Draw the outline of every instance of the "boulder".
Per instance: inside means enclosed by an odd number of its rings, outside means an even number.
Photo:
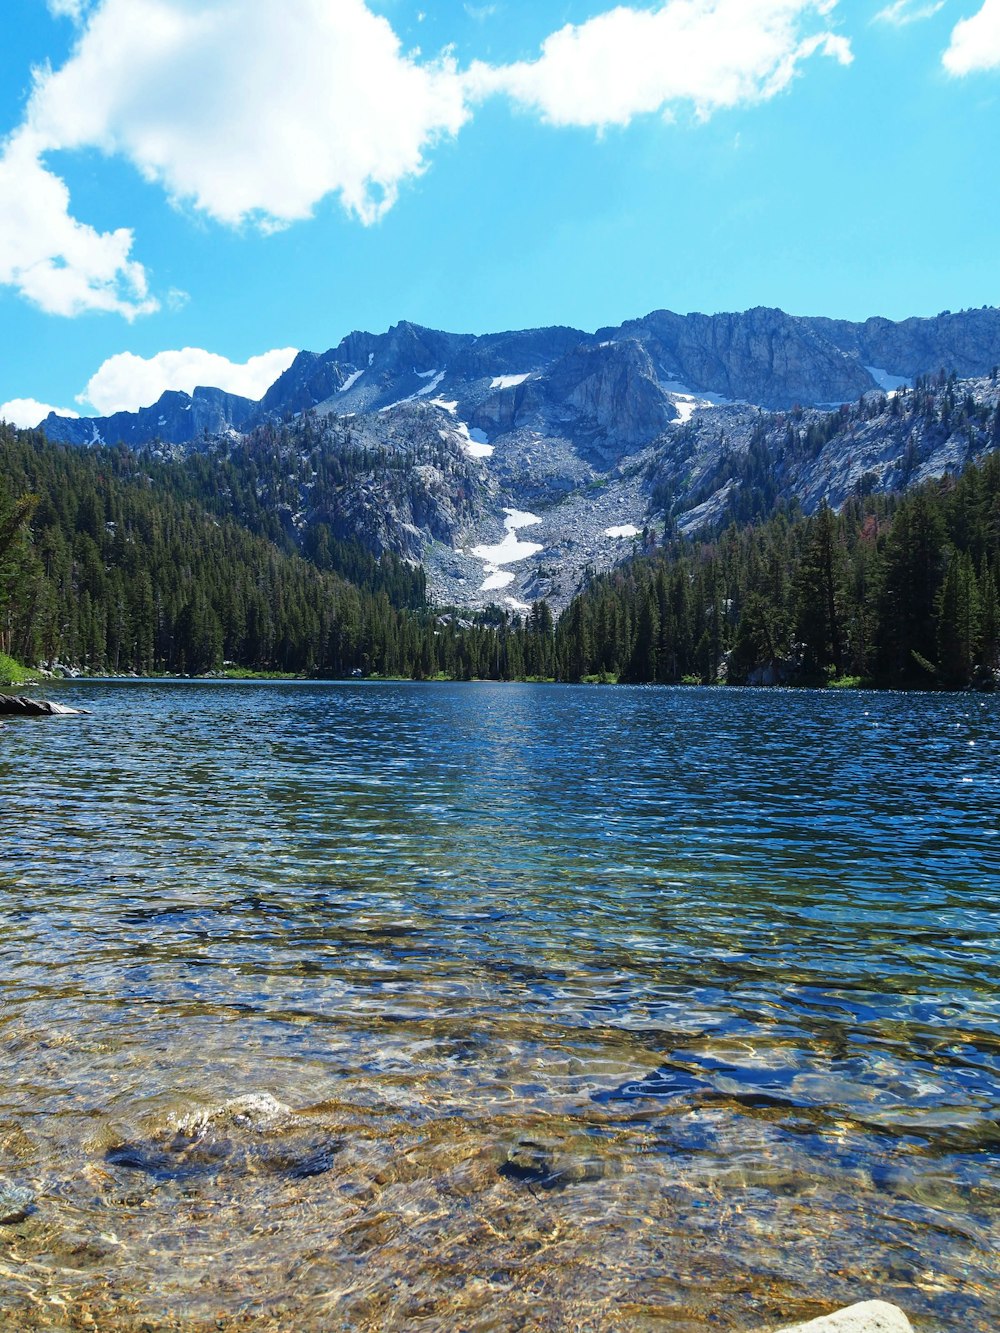
[[[780,1333],[913,1333],[913,1328],[903,1311],[897,1307],[886,1302],[876,1300],[859,1303],[841,1311],[781,1330]]]
[[[46,700],[37,700],[23,696],[0,695],[0,715],[26,716],[78,715],[84,710],[79,710]]]

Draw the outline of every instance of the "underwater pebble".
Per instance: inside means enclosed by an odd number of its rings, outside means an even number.
[[[34,1203],[34,1195],[32,1191],[24,1187],[10,1185],[0,1182],[0,1225],[12,1224],[23,1220]]]

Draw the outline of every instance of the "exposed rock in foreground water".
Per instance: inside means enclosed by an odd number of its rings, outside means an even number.
[[[781,1333],[913,1333],[912,1326],[904,1313],[897,1307],[882,1301],[867,1301],[830,1315],[785,1329]]]

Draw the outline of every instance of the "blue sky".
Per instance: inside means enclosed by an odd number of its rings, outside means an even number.
[[[661,308],[712,312],[775,304],[795,313],[894,318],[1000,302],[996,145],[1000,138],[1000,0],[637,0],[617,6],[600,0],[281,0],[5,0],[0,21],[0,415],[31,425],[51,406],[88,415],[152,402],[164,388],[209,382],[258,396],[299,347],[322,351],[356,327],[379,331],[402,319],[468,333],[560,323],[591,329]]]

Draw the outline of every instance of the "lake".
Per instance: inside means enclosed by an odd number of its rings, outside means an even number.
[[[997,1330],[1000,1317],[1000,699],[969,695],[496,685],[81,683],[52,688],[91,716],[7,721],[0,739],[0,1181],[32,1190],[34,1210],[0,1230],[0,1325],[6,1328],[194,1329],[761,1329],[874,1295],[900,1303],[920,1330]]]

